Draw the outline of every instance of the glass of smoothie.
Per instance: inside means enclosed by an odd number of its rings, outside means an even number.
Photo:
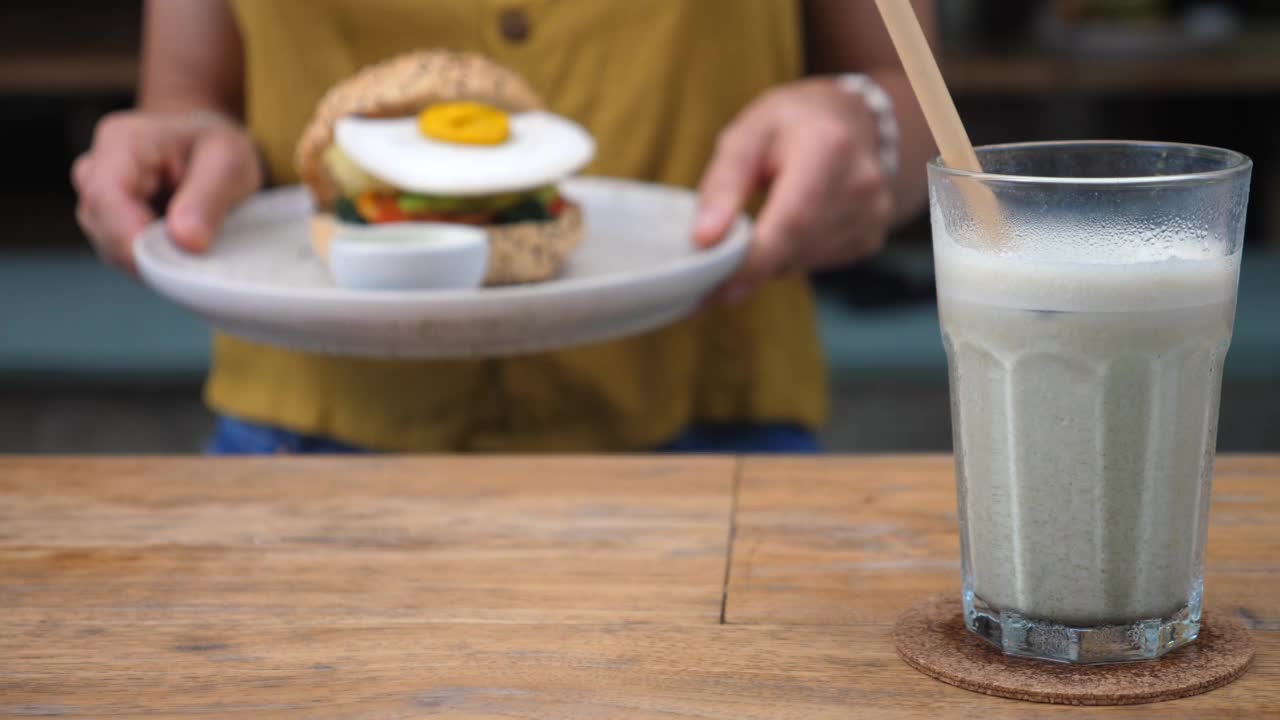
[[[928,169],[941,332],[948,358],[961,539],[964,614],[968,628],[1009,654],[1074,663],[1150,660],[1194,640],[1199,632],[1206,534],[1223,362],[1232,333],[1251,165],[1244,155],[1219,148],[1154,142],[1052,142],[979,147],[982,174],[946,168],[936,161]]]

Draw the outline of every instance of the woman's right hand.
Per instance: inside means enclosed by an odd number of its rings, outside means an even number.
[[[262,187],[265,174],[253,141],[241,124],[213,113],[176,114],[136,111],[109,114],[98,123],[91,148],[74,162],[71,179],[78,194],[77,219],[103,262],[129,272],[134,272],[132,245],[137,234],[155,218],[154,204],[168,194],[171,198],[164,212],[168,231],[179,247],[197,253],[209,247],[224,216],[233,206]]]

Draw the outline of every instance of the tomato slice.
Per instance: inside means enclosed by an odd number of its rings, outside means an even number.
[[[394,195],[388,195],[369,191],[359,195],[355,203],[357,211],[370,224],[401,222],[409,219],[400,207]]]
[[[380,196],[378,203],[379,222],[386,223],[407,221],[408,217],[400,207],[395,198],[390,196]]]
[[[411,212],[406,212],[397,196],[378,193],[370,191],[363,193],[357,197],[354,204],[358,214],[371,224],[413,221],[420,222],[437,222],[476,225],[490,225],[494,219],[494,212],[450,212],[418,210]]]

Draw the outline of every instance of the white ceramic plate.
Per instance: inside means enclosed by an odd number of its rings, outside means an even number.
[[[305,189],[293,187],[264,192],[243,203],[229,217],[211,251],[200,256],[177,249],[159,222],[144,230],[134,248],[142,278],[158,292],[200,314],[219,330],[253,341],[319,353],[356,356],[456,358],[530,353],[619,338],[658,328],[688,315],[743,259],[751,233],[748,219],[741,217],[724,242],[709,250],[697,251],[690,242],[697,197],[688,190],[613,179],[577,178],[561,184],[564,192],[583,205],[587,234],[560,277],[543,283],[471,290],[407,291],[352,290],[338,287],[321,261],[311,251],[307,232],[312,205]]]

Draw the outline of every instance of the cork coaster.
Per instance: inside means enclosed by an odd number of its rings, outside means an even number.
[[[894,639],[900,657],[915,669],[938,680],[978,693],[1035,702],[1077,705],[1123,705],[1156,702],[1199,694],[1228,684],[1245,673],[1255,651],[1246,626],[1230,616],[1205,612],[1202,617],[1199,639],[1155,661],[1102,665],[1072,665],[1007,656],[966,629],[958,597],[931,596],[901,613],[894,628]]]

